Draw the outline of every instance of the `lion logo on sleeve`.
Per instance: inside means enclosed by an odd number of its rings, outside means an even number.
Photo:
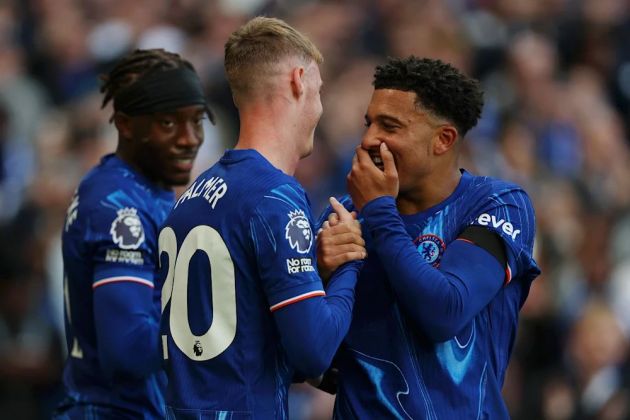
[[[140,218],[137,214],[137,209],[133,208],[124,208],[117,211],[117,217],[112,223],[110,233],[114,242],[122,249],[136,249],[144,242],[145,238],[143,227]]]
[[[303,210],[295,210],[288,213],[290,219],[285,228],[285,238],[289,241],[290,247],[301,254],[305,254],[311,250],[313,236],[309,221]]]

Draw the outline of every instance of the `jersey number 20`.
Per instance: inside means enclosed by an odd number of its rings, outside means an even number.
[[[171,300],[169,323],[170,335],[180,351],[192,360],[201,361],[212,359],[225,351],[234,339],[236,332],[236,302],[234,264],[225,243],[218,232],[210,226],[201,225],[192,229],[185,238],[178,253],[175,233],[171,227],[164,228],[159,234],[159,244],[160,256],[164,251],[168,257],[168,271],[162,291],[161,306],[163,312],[167,303]],[[211,272],[211,284],[213,316],[211,324],[206,332],[199,336],[192,333],[188,318],[188,288],[190,259],[198,251],[205,252],[211,262],[207,269]],[[163,334],[164,359],[168,358],[166,343],[167,337]]]

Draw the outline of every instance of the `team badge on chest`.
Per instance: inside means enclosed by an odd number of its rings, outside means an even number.
[[[137,209],[133,208],[124,208],[117,211],[117,217],[112,223],[110,233],[114,242],[122,249],[136,249],[144,242],[145,238],[143,227],[140,218],[137,214]]]
[[[440,261],[445,249],[445,243],[441,238],[433,234],[424,234],[417,237],[414,242],[420,255],[430,264],[435,267],[439,266]]]

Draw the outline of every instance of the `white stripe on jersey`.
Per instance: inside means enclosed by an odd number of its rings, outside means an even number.
[[[270,307],[270,311],[274,311],[290,304],[295,303],[299,301],[313,297],[320,296],[326,296],[325,292],[322,290],[318,290],[316,291],[308,292],[282,301]]]
[[[142,278],[129,276],[118,276],[116,277],[112,277],[99,280],[93,283],[92,288],[95,289],[95,288],[106,284],[118,282],[133,282],[145,285],[149,287],[154,288],[154,284],[150,281]]]

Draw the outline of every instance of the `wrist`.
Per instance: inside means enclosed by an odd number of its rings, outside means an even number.
[[[395,198],[391,196],[380,196],[368,202],[361,210],[361,216],[366,229],[369,233],[376,234],[375,230],[385,226],[383,224],[388,225],[391,223],[395,223],[400,220],[396,204]]]
[[[382,195],[384,196],[379,196],[372,199],[366,202],[363,206],[361,210],[361,215],[364,217],[372,213],[373,212],[383,208],[383,207],[387,207],[396,206],[396,201],[394,196],[388,195]]]

